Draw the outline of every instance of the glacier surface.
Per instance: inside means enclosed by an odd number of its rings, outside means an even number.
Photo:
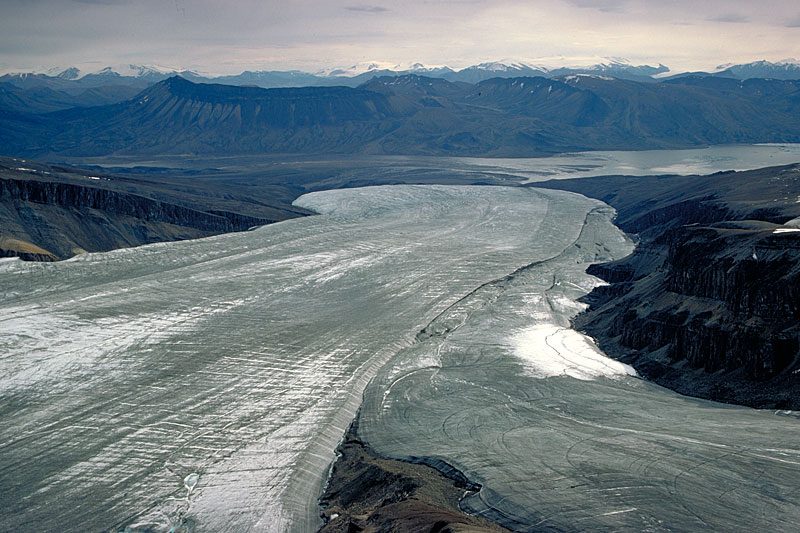
[[[397,186],[322,192],[305,195],[297,203],[323,214],[264,227],[248,232],[85,255],[54,264],[7,261],[0,263],[0,358],[1,529],[81,531],[119,529],[169,531],[182,524],[206,531],[308,530],[318,526],[317,498],[337,443],[358,408],[365,384],[390,357],[414,342],[416,332],[455,301],[479,285],[559,249],[577,236],[583,216],[601,203],[567,193],[484,187]]]
[[[800,468],[797,418],[686,399],[637,379],[631,369],[605,357],[588,338],[568,329],[569,317],[582,308],[576,300],[599,282],[584,273],[587,263],[623,256],[632,244],[610,222],[614,212],[603,203],[566,192],[502,187],[387,186],[308,193],[295,203],[322,213],[241,233],[80,256],[55,264],[0,261],[0,531],[124,531],[313,531],[319,524],[317,500],[337,443],[361,405],[363,434],[377,450],[396,457],[429,456],[453,463],[485,487],[466,507],[518,528],[589,529],[745,528],[754,523],[781,530],[799,522],[796,481]]]

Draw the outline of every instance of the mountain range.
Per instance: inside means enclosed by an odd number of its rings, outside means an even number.
[[[205,75],[189,70],[131,64],[104,68],[96,72],[84,73],[75,67],[63,69],[50,69],[44,72],[27,72],[6,74],[0,78],[0,82],[25,87],[51,83],[57,87],[65,87],[64,82],[71,81],[77,86],[92,87],[112,81],[138,80],[139,84],[158,82],[175,75],[197,82],[236,85],[256,85],[266,88],[283,87],[340,85],[354,87],[376,76],[395,76],[414,74],[445,79],[449,81],[463,81],[474,83],[494,77],[540,76],[551,77],[568,74],[587,73],[605,74],[627,79],[645,80],[670,70],[665,66],[633,65],[625,60],[612,58],[590,66],[548,68],[543,66],[511,61],[486,62],[460,69],[453,69],[447,66],[426,66],[420,63],[404,66],[378,62],[368,62],[345,68],[326,69],[313,73],[296,70],[277,70],[245,71],[237,75],[225,75],[217,76]]]
[[[376,77],[356,88],[340,87],[263,88],[197,83],[175,76],[150,86],[131,99],[105,106],[81,107],[36,114],[0,103],[0,141],[8,154],[35,157],[50,155],[86,156],[119,153],[135,154],[272,153],[347,153],[523,156],[581,150],[677,148],[713,144],[767,142],[800,142],[800,81],[760,79],[741,81],[725,77],[689,76],[649,84],[601,75],[573,74],[556,78],[535,77],[493,78],[474,84],[414,75]]]
[[[71,108],[115,103],[130,99],[143,89],[175,75],[196,83],[211,83],[268,88],[339,86],[356,87],[376,77],[396,77],[411,74],[457,82],[477,83],[493,78],[537,77],[553,78],[581,74],[593,74],[643,82],[659,82],[677,77],[696,76],[724,77],[743,80],[753,78],[800,79],[800,63],[792,59],[774,63],[763,61],[737,65],[721,65],[711,72],[698,72],[669,75],[669,68],[665,66],[634,65],[624,60],[612,58],[598,64],[582,67],[564,67],[552,68],[511,61],[482,63],[458,70],[445,66],[430,67],[417,63],[405,67],[375,62],[311,73],[298,70],[279,70],[245,71],[237,75],[207,76],[192,71],[139,65],[125,65],[117,67],[106,67],[96,72],[84,73],[74,67],[36,72],[11,73],[0,76],[0,106],[37,113]]]

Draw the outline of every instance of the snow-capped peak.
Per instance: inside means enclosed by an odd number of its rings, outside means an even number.
[[[396,72],[416,72],[421,73],[445,70],[451,70],[445,65],[441,65],[431,66],[418,62],[403,64],[375,61],[368,61],[355,64],[349,67],[336,67],[328,69],[323,69],[313,73],[318,76],[335,77],[341,76],[344,77],[352,77],[367,73],[386,70]]]
[[[800,61],[794,58],[786,58],[775,62],[771,62],[766,60],[760,60],[742,64],[736,63],[728,63],[716,66],[713,72],[719,72],[736,67],[762,67],[793,68],[800,67]]]
[[[625,58],[619,57],[606,57],[605,60],[609,63],[606,63],[610,66],[633,66],[631,62]],[[601,64],[605,64],[602,61]]]
[[[68,80],[72,80],[76,79],[80,77],[81,73],[79,69],[75,67],[70,67],[66,69],[56,74],[55,73],[55,77]]]
[[[453,71],[450,67],[446,65],[425,65],[421,63],[417,62],[401,70],[412,72],[416,72],[427,73],[441,71]]]
[[[536,61],[532,61],[524,59],[512,58],[503,58],[498,60],[483,62],[467,67],[461,70],[482,70],[488,72],[515,72],[532,71],[549,72],[548,68]]]
[[[470,67],[480,70],[484,70],[494,72],[505,72],[519,70],[524,70],[528,68],[527,65],[520,63],[514,63],[508,64],[504,62],[494,61],[496,62],[486,62]]]
[[[80,70],[73,66],[66,68],[60,66],[58,67],[44,68],[33,71],[32,74],[42,74],[51,77],[55,77],[72,80],[80,77]]]
[[[70,67],[66,68],[62,67],[43,67],[34,69],[27,71],[14,71],[6,72],[5,75],[13,76],[24,79],[30,76],[42,75],[50,77],[56,77],[71,80],[77,79],[81,75],[81,71],[75,67]]]
[[[362,62],[346,67],[336,67],[328,69],[323,69],[315,72],[315,75],[320,76],[334,76],[353,77],[365,73],[378,70],[392,70],[396,68],[396,65],[388,62],[369,61],[367,62]]]
[[[563,78],[563,81],[567,83],[573,82],[574,83],[578,83],[582,79],[595,79],[607,81],[613,81],[615,78],[608,76],[595,74],[581,73],[572,75],[568,75]]]
[[[169,67],[148,65],[123,64],[125,65],[109,66],[105,67],[92,74],[115,74],[124,77],[130,77],[141,78],[156,75],[160,76],[173,74],[180,70],[173,67]]]

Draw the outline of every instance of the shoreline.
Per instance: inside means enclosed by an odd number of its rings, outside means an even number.
[[[337,457],[332,464],[329,476],[319,501],[323,523],[318,533],[333,533],[363,531],[372,533],[401,531],[414,533],[445,532],[501,533],[511,531],[489,520],[466,513],[459,507],[462,498],[480,491],[481,485],[473,482],[449,464],[441,461],[441,467],[447,467],[447,472],[423,462],[407,461],[388,458],[376,452],[358,436],[359,412],[336,448]]]

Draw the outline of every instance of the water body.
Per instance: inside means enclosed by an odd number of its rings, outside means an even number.
[[[319,526],[317,499],[335,447],[359,407],[363,389],[379,368],[404,348],[415,345],[417,332],[466,294],[525,265],[559,255],[579,237],[588,215],[604,219],[616,248],[628,241],[607,222],[612,212],[600,202],[565,192],[489,187],[399,186],[321,192],[301,197],[299,204],[325,214],[263,227],[250,232],[80,256],[57,264],[0,261],[0,473],[0,531],[96,531],[105,530],[172,531],[183,524],[201,531],[310,531]]]
[[[623,151],[596,151],[559,154],[543,158],[449,158],[445,160],[473,170],[504,173],[519,177],[526,183],[531,183],[553,179],[575,178],[608,175],[702,175],[729,170],[741,171],[770,166],[786,165],[800,161],[800,144],[757,144],[753,145],[722,145],[693,149],[671,150]]]
[[[596,151],[558,154],[548,157],[522,158],[491,158],[416,156],[325,156],[297,158],[289,156],[239,156],[193,159],[182,156],[135,157],[115,156],[72,160],[77,164],[92,164],[121,168],[143,166],[174,168],[189,168],[201,174],[213,170],[213,179],[238,175],[265,181],[272,179],[285,184],[287,174],[300,185],[315,189],[340,187],[343,183],[376,184],[400,180],[409,183],[426,183],[431,182],[468,184],[478,182],[497,184],[517,184],[559,179],[618,174],[625,175],[703,174],[731,170],[745,170],[800,162],[800,144],[759,144],[755,145],[724,145],[682,150],[618,151]]]

